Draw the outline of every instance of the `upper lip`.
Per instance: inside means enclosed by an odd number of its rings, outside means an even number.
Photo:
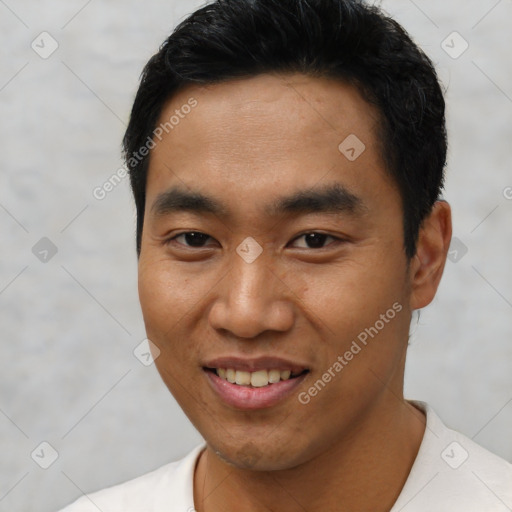
[[[309,369],[306,365],[300,363],[277,357],[264,356],[256,358],[244,358],[232,356],[220,357],[209,360],[201,366],[214,369],[218,368],[231,369],[242,371],[254,372],[260,370],[266,370],[277,369],[282,371],[285,370],[289,370],[293,373],[298,373]]]

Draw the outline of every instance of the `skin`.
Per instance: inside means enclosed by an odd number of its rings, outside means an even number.
[[[385,170],[376,133],[378,114],[350,84],[296,74],[264,75],[205,87],[187,86],[166,104],[161,117],[163,122],[193,96],[199,105],[151,150],[147,184],[147,196],[139,268],[139,294],[147,335],[161,351],[155,362],[162,379],[208,444],[196,467],[194,479],[195,508],[199,512],[332,510],[389,511],[400,493],[418,451],[425,428],[425,416],[403,398],[403,376],[411,313],[431,303],[442,275],[451,236],[451,213],[447,202],[437,202],[421,228],[416,255],[408,262],[404,252],[401,197],[394,183]],[[270,408],[245,412],[225,404],[210,387],[202,365],[210,358],[230,355],[245,357],[274,356],[296,361],[310,370],[297,392]],[[270,201],[302,189],[336,183],[343,186],[365,203],[359,214],[308,213],[268,217],[263,206]],[[150,209],[159,194],[176,185],[211,196],[225,205],[230,217],[184,211],[157,216]],[[297,394],[308,390],[366,328],[373,325],[396,302],[403,308],[306,406],[298,401]],[[367,148],[355,161],[349,161],[337,148],[349,134],[356,134]],[[251,235],[264,250],[250,265],[236,253],[237,245]],[[172,237],[191,231],[207,234],[202,248],[187,246],[190,240]],[[330,235],[319,248],[308,246],[304,234],[314,232]]]

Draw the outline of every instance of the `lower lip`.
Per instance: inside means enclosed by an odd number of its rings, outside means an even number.
[[[233,384],[224,379],[220,378],[216,373],[204,370],[213,389],[225,403],[236,408],[246,410],[254,410],[272,407],[291,395],[296,388],[301,384],[308,373],[302,375],[262,387],[250,387]]]

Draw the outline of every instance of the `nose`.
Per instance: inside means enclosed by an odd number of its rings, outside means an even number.
[[[283,332],[288,330],[293,326],[294,318],[294,313],[292,300],[293,292],[277,275],[265,261],[262,256],[249,264],[235,253],[230,266],[230,271],[219,284],[219,293],[209,313],[209,323],[215,329],[228,331],[234,336],[240,338],[254,338],[265,331],[276,331]]]

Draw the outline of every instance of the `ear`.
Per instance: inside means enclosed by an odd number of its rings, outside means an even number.
[[[435,295],[442,276],[447,256],[452,235],[451,207],[444,199],[435,203],[429,216],[425,218],[420,228],[416,254],[412,259],[410,265],[411,301],[411,310],[419,309],[429,305]]]

